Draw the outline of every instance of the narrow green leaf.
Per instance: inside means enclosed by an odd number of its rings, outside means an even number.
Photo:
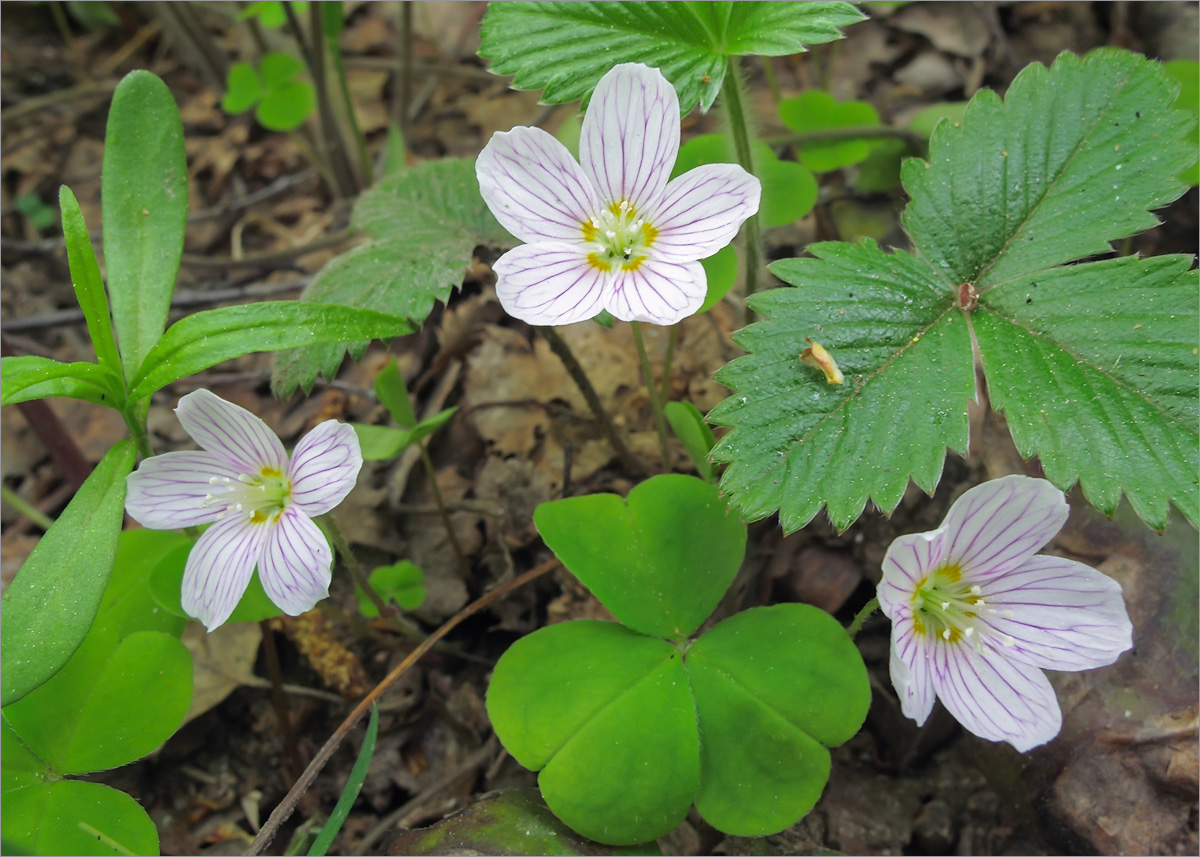
[[[1038,455],[1047,478],[1065,490],[1078,480],[1087,499],[1105,514],[1113,515],[1124,490],[1138,516],[1157,529],[1165,527],[1172,502],[1195,527],[1200,511],[1197,390],[1197,331],[1200,326],[1200,290],[1191,257],[1165,256],[1141,260],[1127,257],[1046,271],[998,286],[982,294],[980,309],[972,316],[993,407],[1004,412],[1018,450],[1025,456]]]
[[[102,169],[102,218],[104,233],[104,251],[113,319],[127,380],[131,380],[163,332],[181,259],[187,211],[187,169],[180,115],[166,84],[149,72],[138,70],[127,74],[115,91],[108,118]]]
[[[406,429],[415,426],[417,422],[405,383],[394,358],[389,358],[383,369],[375,376],[374,389],[377,396],[399,426]]]
[[[361,196],[353,212],[352,225],[377,239],[340,255],[323,268],[303,296],[302,300],[358,307],[406,317],[419,324],[428,315],[436,301],[447,301],[452,289],[460,285],[476,245],[511,246],[517,243],[495,220],[481,198],[472,159],[444,159],[415,166],[377,184]],[[288,395],[298,386],[309,389],[319,373],[332,378],[354,337],[346,337],[342,342],[303,348],[277,358],[272,383],[276,395]]]
[[[613,494],[601,494],[573,497],[541,504],[534,512],[534,523],[547,544],[569,569],[620,621],[637,631],[659,637],[684,637],[692,633],[715,608],[735,576],[745,553],[746,529],[737,516],[729,513],[715,486],[691,476],[670,474],[655,476],[635,487],[625,500]]]
[[[393,458],[410,444],[411,431],[384,426],[379,426],[355,423],[350,423],[359,440],[361,453],[365,461],[385,461]]]
[[[330,44],[332,50],[338,50],[337,42],[344,29],[344,20],[343,3],[339,0],[322,0],[320,6],[323,36]]]
[[[716,479],[716,469],[708,459],[708,455],[715,443],[714,436],[699,410],[691,402],[668,402],[665,407],[665,415],[673,430],[685,447],[702,478],[710,482]]]
[[[802,287],[767,291],[752,298],[752,305],[765,319],[734,336],[749,353],[721,369],[717,379],[737,392],[708,415],[711,423],[736,427],[713,447],[713,460],[730,462],[721,485],[748,519],[757,520],[777,510],[786,533],[806,525],[826,503],[832,522],[842,530],[856,519],[869,499],[887,512],[899,502],[911,478],[929,492],[939,480],[947,447],[964,453],[968,437],[966,402],[976,394],[967,324],[924,261],[903,253],[885,254],[866,239],[861,245],[822,243],[809,248],[817,258],[784,260],[770,266],[777,277]],[[843,385],[829,385],[820,371],[799,361],[808,337],[828,350],[846,378]]]
[[[59,194],[63,233],[76,297],[82,311],[99,363],[120,374],[122,369],[113,332],[106,293],[98,264],[78,202],[69,187],[62,185]]]
[[[102,784],[72,780],[59,780],[38,785],[6,795],[0,827],[7,852],[14,847],[27,854],[156,855],[160,852],[157,828],[145,810],[129,795]]]
[[[728,57],[750,54],[780,56],[804,51],[806,45],[828,42],[841,37],[839,29],[865,17],[847,2],[773,3],[516,2],[490,4],[482,23],[480,55],[493,59],[492,72],[513,75],[515,89],[543,89],[543,100],[552,104],[587,98],[602,75],[618,63],[637,62],[659,68],[677,89],[684,115],[699,103],[703,111],[710,108],[720,90]]]
[[[816,803],[827,781],[831,762],[826,747],[837,746],[854,736],[864,721],[870,701],[870,689],[864,661],[842,627],[830,615],[805,604],[782,604],[746,610],[720,623],[701,637],[686,654],[685,669],[695,698],[701,739],[701,779],[695,805],[706,821],[727,834],[747,836],[771,835],[798,822]]]
[[[325,855],[348,815],[361,789],[367,775],[375,747],[378,731],[378,707],[373,703],[364,741],[347,781],[346,785],[326,823],[307,853],[311,857],[318,855]]]
[[[232,358],[251,353],[281,350],[322,343],[339,343],[363,339],[388,338],[411,332],[414,326],[406,319],[369,310],[294,301],[279,301],[219,308],[189,315],[174,324],[147,356],[143,368],[131,382],[130,400],[146,398],[168,384]]]
[[[638,634],[616,623],[583,620],[549,626],[519,640],[502,657],[495,668],[487,697],[488,716],[505,747],[524,767],[542,771],[538,780],[547,803],[557,816],[576,831],[605,844],[623,845],[649,841],[670,831],[683,820],[694,797],[699,779],[699,748],[694,707],[679,653],[671,643]]]
[[[120,376],[105,366],[85,362],[65,363],[34,355],[0,358],[3,376],[3,390],[0,396],[0,404],[8,405],[53,396],[69,397],[120,409],[124,399],[124,383]]]
[[[9,706],[58,672],[82,642],[95,617],[115,559],[118,537],[124,512],[125,478],[132,471],[137,451],[132,439],[116,444],[94,470],[53,526],[40,540],[3,596],[4,633],[2,637],[3,657],[1,704]]]
[[[1104,48],[1081,57],[1063,53],[1049,70],[1037,63],[1026,67],[1013,82],[1004,101],[986,89],[973,98],[960,124],[940,123],[930,142],[928,163],[914,158],[902,169],[905,187],[912,199],[902,219],[916,246],[951,289],[968,282],[980,290],[1045,268],[1111,250],[1109,242],[1157,225],[1157,220],[1148,210],[1170,202],[1185,190],[1177,175],[1196,160],[1196,151],[1187,141],[1187,114],[1170,109],[1175,95],[1160,65],[1130,52]]]

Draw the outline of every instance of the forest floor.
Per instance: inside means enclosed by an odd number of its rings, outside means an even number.
[[[829,786],[815,810],[796,827],[764,841],[723,836],[694,814],[659,845],[668,854],[876,853],[881,854],[1197,854],[1197,550],[1195,533],[1178,516],[1160,537],[1124,508],[1110,522],[1073,494],[1070,523],[1049,549],[1100,568],[1121,581],[1135,626],[1135,649],[1108,670],[1052,676],[1064,710],[1064,732],[1053,743],[1024,755],[965,733],[940,707],[920,730],[902,715],[888,677],[888,622],[877,615],[856,639],[872,675],[873,705],[862,733],[836,751]],[[188,155],[192,210],[173,317],[208,306],[295,295],[320,267],[348,246],[328,241],[348,224],[349,202],[333,197],[292,139],[220,110],[223,87],[148,4],[113,4],[122,21],[89,32],[72,19],[67,43],[46,3],[0,5],[3,330],[7,349],[65,360],[92,359],[84,326],[77,316],[60,231],[16,209],[30,193],[52,204],[60,184],[70,185],[93,229],[100,222],[99,177],[109,98],[124,72],[147,67],[167,82],[181,107]],[[412,458],[365,466],[356,489],[334,515],[368,564],[410,559],[426,572],[428,595],[411,619],[427,634],[478,595],[551,557],[531,524],[535,506],[568,493],[627,492],[635,482],[607,445],[561,363],[533,329],[504,315],[492,290],[494,252],[482,247],[460,290],[413,335],[371,350],[306,396],[272,399],[268,356],[249,356],[171,386],[154,397],[150,418],[156,450],[189,444],[171,411],[179,396],[201,385],[260,414],[289,444],[322,418],[383,421],[370,384],[389,353],[396,356],[421,412],[460,407],[429,447],[467,567],[461,567],[434,509],[428,477]],[[293,741],[286,740],[272,696],[262,628],[230,624],[207,636],[195,622],[184,636],[197,664],[197,699],[184,727],[149,759],[97,777],[136,796],[159,826],[164,854],[238,854],[346,713],[415,645],[386,620],[362,620],[350,579],[336,573],[328,610],[272,621],[266,633],[281,662]],[[872,103],[886,123],[900,125],[929,103],[966,100],[982,86],[1003,90],[1025,64],[1109,44],[1165,59],[1197,57],[1195,3],[912,3],[847,29],[847,39],[768,62],[784,96],[815,88]],[[362,794],[330,853],[419,853],[420,843],[396,832],[433,824],[495,790],[536,788],[536,777],[508,757],[491,733],[483,704],[490,668],[511,642],[545,624],[606,613],[582,586],[561,569],[517,590],[459,627],[381,700],[379,741]],[[381,150],[389,121],[405,108],[409,160],[476,155],[493,132],[528,123],[554,132],[578,106],[539,106],[537,92],[514,92],[475,55],[483,3],[415,3],[412,77],[402,85],[400,4],[349,3],[343,45],[354,106],[373,154]],[[774,518],[752,525],[746,561],[719,614],[787,600],[813,603],[846,622],[871,598],[885,549],[896,535],[935,528],[956,496],[983,479],[1040,470],[1017,455],[1002,419],[983,404],[972,411],[969,456],[951,456],[932,499],[913,487],[890,518],[871,510],[840,535],[822,517],[785,539]],[[862,193],[839,171],[824,176],[814,214],[766,234],[769,258],[794,256],[815,240],[869,237],[903,248],[902,191]],[[606,330],[590,322],[561,329],[636,453],[655,461],[657,440],[628,325]],[[669,390],[707,412],[727,395],[712,373],[739,353],[730,336],[743,316],[733,297],[708,315],[683,322]],[[61,473],[15,407],[0,411],[0,477],[21,496],[54,516],[68,499]],[[59,398],[50,405],[93,463],[125,432],[115,412]],[[1133,240],[1130,250],[1197,253],[1197,195],[1194,189],[1159,214],[1164,225]],[[362,739],[357,731],[326,767],[273,847],[281,851],[298,825],[335,803]],[[220,3],[192,9],[228,62],[249,55],[247,30]],[[6,508],[0,558],[7,585],[41,531]],[[754,111],[766,136],[782,133],[762,63],[748,63]],[[683,138],[719,127],[715,116],[690,115]],[[666,336],[651,335],[651,360],[660,366]],[[676,446],[674,469],[691,473],[690,459]]]

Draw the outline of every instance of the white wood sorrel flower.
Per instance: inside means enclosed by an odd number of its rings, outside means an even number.
[[[939,529],[896,538],[886,553],[878,596],[882,610],[892,621],[890,672],[905,715],[923,725],[937,697],[963,726],[983,739],[1008,742],[1023,752],[1049,741],[1061,731],[1062,715],[1054,691],[1042,670],[1073,671],[1108,665],[1132,646],[1132,628],[1118,583],[1099,572],[1074,560],[1035,554],[1059,531],[1069,515],[1065,495],[1046,480],[1011,475],[970,489],[955,502]]]
[[[212,631],[226,621],[241,598],[257,565],[265,593],[288,615],[302,614],[328,595],[332,553],[324,535],[311,519],[332,510],[353,488],[363,461],[357,436],[349,425],[330,420],[320,423],[300,441],[290,459],[280,440],[260,418],[204,389],[182,396],[175,411],[183,427],[203,450],[171,452],[145,459],[127,479],[126,511],[142,525],[154,529],[172,529],[211,523],[190,552],[183,577],[182,607]]]
[[[757,212],[762,189],[759,180],[735,164],[702,165],[668,182],[680,145],[680,110],[676,91],[657,69],[630,62],[615,66],[598,82],[582,123],[578,164],[556,138],[536,127],[520,127],[493,135],[477,160],[476,171],[482,196],[500,223],[524,244],[504,254],[495,264],[498,296],[506,312],[533,325],[563,325],[589,319],[606,310],[617,319],[670,325],[696,312],[706,298],[706,274],[698,260],[710,256],[733,240],[744,220]]]

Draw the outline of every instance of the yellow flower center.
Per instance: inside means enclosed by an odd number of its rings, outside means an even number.
[[[952,564],[937,568],[922,580],[912,595],[911,602],[915,630],[919,634],[932,636],[945,642],[956,643],[963,641],[978,643],[980,632],[987,632],[987,626],[978,620],[981,614],[992,609],[986,603],[980,585],[969,585],[962,580],[962,567]],[[1000,639],[1006,646],[1013,644],[1012,638],[1005,636]]]
[[[291,501],[292,486],[290,478],[274,467],[263,467],[257,474],[240,474],[236,480],[225,477],[212,477],[209,482],[213,489],[205,497],[204,506],[225,506],[219,517],[230,513],[247,516],[251,524],[276,523]]]
[[[593,267],[606,272],[618,269],[629,271],[636,270],[647,258],[649,249],[653,244],[659,233],[653,226],[638,215],[633,205],[625,199],[612,204],[590,220],[581,224],[583,241],[589,245],[588,262]]]

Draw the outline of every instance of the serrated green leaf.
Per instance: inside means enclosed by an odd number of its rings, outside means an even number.
[[[835,129],[879,126],[879,116],[870,104],[860,101],[839,102],[830,94],[821,90],[810,90],[799,96],[783,100],[777,105],[780,118],[789,129],[804,134]],[[797,147],[802,164],[816,172],[827,172],[860,163],[868,158],[877,141],[859,138],[843,140],[806,143]]]
[[[377,239],[352,249],[326,264],[305,292],[302,300],[370,309],[406,317],[419,324],[429,314],[435,301],[447,301],[453,288],[461,284],[475,245],[511,246],[517,243],[495,220],[481,198],[472,159],[444,159],[415,166],[379,183],[362,195],[354,210],[353,225]],[[288,395],[299,386],[309,390],[319,373],[333,378],[347,349],[343,344],[301,348],[277,358],[271,386],[276,395]],[[354,342],[354,337],[347,337],[342,342]]]
[[[538,780],[547,803],[559,818],[585,836],[607,844],[631,844],[654,839],[672,830],[686,815],[699,781],[699,750],[694,708],[678,650],[671,643],[638,634],[616,623],[583,620],[548,626],[516,642],[497,663],[487,696],[488,716],[505,747],[524,767],[542,771]]]
[[[534,523],[546,543],[570,570],[620,621],[636,631],[660,637],[684,637],[693,632],[714,609],[737,573],[745,550],[746,529],[736,515],[729,514],[715,486],[691,476],[669,474],[652,477],[636,486],[624,500],[617,495],[601,494],[573,497],[541,504],[534,512]]]
[[[411,332],[413,328],[408,319],[365,309],[296,301],[277,301],[233,306],[198,312],[183,318],[169,329],[146,358],[144,367],[133,380],[129,398],[135,401],[149,396],[166,385],[229,359],[252,353],[290,349],[315,343],[338,343],[362,339],[389,338]]]
[[[816,245],[815,260],[784,260],[771,269],[798,288],[763,293],[750,301],[768,320],[745,329],[736,340],[752,354],[728,365],[717,377],[737,392],[711,413],[710,421],[735,427],[714,449],[714,459],[730,462],[721,485],[751,520],[779,510],[785,531],[804,525],[825,503],[836,526],[849,526],[869,499],[888,512],[898,503],[910,477],[927,492],[937,485],[946,447],[963,453],[967,439],[966,402],[975,393],[967,320],[972,314],[987,374],[997,373],[993,404],[1014,415],[1013,433],[1023,454],[1048,456],[1047,475],[1065,490],[1079,476],[1087,496],[1102,509],[1114,508],[1122,490],[1138,497],[1135,507],[1154,526],[1164,521],[1169,500],[1196,521],[1196,429],[1177,415],[1185,398],[1195,414],[1196,291],[1179,288],[1180,274],[1150,283],[1157,268],[1086,265],[1057,271],[1053,266],[1109,249],[1108,242],[1156,222],[1145,208],[1170,201],[1183,190],[1175,175],[1196,156],[1185,141],[1187,118],[1166,108],[1174,93],[1158,65],[1126,52],[1102,49],[1083,59],[1064,54],[1050,70],[1035,65],[1019,74],[1003,104],[989,91],[976,95],[960,124],[942,122],[933,135],[930,163],[911,158],[902,172],[912,199],[904,217],[920,255],[883,254],[873,246]],[[1164,311],[1148,297],[1161,291],[1175,296],[1165,312],[1178,315],[1165,340],[1131,337],[1101,318],[1110,311],[1120,323],[1139,311],[1156,320]],[[846,374],[847,384],[830,388],[794,360],[805,335],[827,348]],[[1058,302],[1023,304],[1034,283],[1064,292]],[[1121,354],[1152,380],[1124,375],[1110,363]]]
[[[711,412],[709,422],[736,427],[713,448],[713,460],[730,462],[721,485],[750,521],[778,511],[786,533],[805,525],[826,503],[832,522],[841,530],[857,518],[869,498],[886,511],[897,505],[911,477],[929,492],[939,480],[946,448],[965,452],[968,432],[966,404],[975,394],[968,329],[924,261],[903,253],[884,254],[872,241],[857,245],[822,243],[809,248],[817,258],[784,260],[770,266],[777,277],[804,288],[770,290],[755,296],[750,303],[766,319],[734,335],[737,342],[750,353],[721,369],[717,379],[738,392]],[[829,385],[818,370],[799,362],[807,336],[828,349],[847,379],[843,385]]]
[[[938,123],[944,119],[948,120],[952,123],[961,123],[965,115],[969,102],[945,102],[930,105],[917,112],[909,121],[909,128],[913,131],[926,137],[931,136]]]
[[[164,330],[181,259],[188,204],[187,167],[180,116],[170,91],[159,78],[147,71],[136,70],[125,76],[115,91],[108,118],[102,169],[101,190],[104,251],[111,309],[126,379],[131,381]]]
[[[68,186],[62,185],[59,195],[63,232],[75,294],[84,316],[88,331],[99,363],[118,373],[123,372],[114,336],[104,284],[83,216],[75,196]]]
[[[1175,95],[1160,66],[1130,52],[1103,48],[1083,58],[1063,53],[1049,70],[1037,63],[1026,67],[1011,84],[1004,102],[987,89],[974,96],[960,124],[941,123],[930,142],[928,163],[914,158],[902,169],[905,187],[912,199],[902,219],[916,247],[951,288],[969,282],[980,290],[1038,270],[1111,250],[1109,242],[1157,225],[1157,220],[1148,210],[1173,201],[1184,189],[1176,176],[1196,159],[1196,151],[1186,142],[1187,115],[1170,109]]]
[[[129,795],[101,784],[71,780],[42,783],[5,795],[2,834],[6,850],[18,848],[14,853],[40,854],[155,855],[159,853],[158,831],[146,811]]]
[[[121,377],[105,366],[85,362],[65,363],[34,355],[0,358],[3,377],[3,385],[0,404],[8,405],[53,396],[67,397],[119,408],[124,400],[124,385]]]
[[[226,80],[226,90],[221,102],[222,109],[231,114],[240,114],[252,108],[261,100],[265,93],[261,77],[251,64],[244,62],[235,62],[228,70]]]
[[[618,63],[637,62],[658,68],[676,88],[684,115],[698,104],[708,111],[720,90],[729,57],[751,54],[779,57],[804,51],[806,46],[841,38],[839,28],[858,22],[865,17],[847,2],[780,3],[509,2],[490,4],[482,23],[480,55],[493,59],[492,72],[514,75],[513,86],[518,89],[543,89],[543,101],[552,104],[587,98],[602,75]]]
[[[1141,260],[1129,257],[1056,269],[1013,281],[984,292],[972,317],[993,407],[1004,412],[1018,449],[1026,457],[1037,454],[1048,479],[1065,488],[1078,480],[1087,499],[1105,514],[1114,514],[1123,489],[1137,514],[1154,528],[1163,529],[1173,502],[1195,527],[1200,499],[1198,489],[1197,332],[1200,321],[1197,274],[1190,257],[1166,256]]]
[[[59,671],[84,640],[95,617],[115,559],[124,506],[126,476],[132,471],[137,451],[132,440],[124,440],[112,447],[59,517],[35,547],[3,596],[4,633],[0,639],[3,648],[2,705],[13,704]]]
[[[790,826],[812,810],[829,776],[830,760],[827,749],[848,741],[862,727],[870,702],[870,687],[863,659],[843,628],[828,613],[804,604],[783,604],[743,611],[713,627],[686,654],[685,668],[696,704],[701,738],[701,782],[695,805],[705,820],[724,833],[746,836],[770,835]]]
[[[269,130],[285,132],[294,131],[302,125],[313,112],[316,106],[315,90],[311,84],[303,81],[295,81],[267,93],[257,107],[255,116],[260,125]]]
[[[691,402],[669,402],[664,406],[665,417],[691,457],[701,477],[708,481],[714,481],[716,477],[716,469],[708,459],[708,455],[715,443],[713,434],[699,410]]]

